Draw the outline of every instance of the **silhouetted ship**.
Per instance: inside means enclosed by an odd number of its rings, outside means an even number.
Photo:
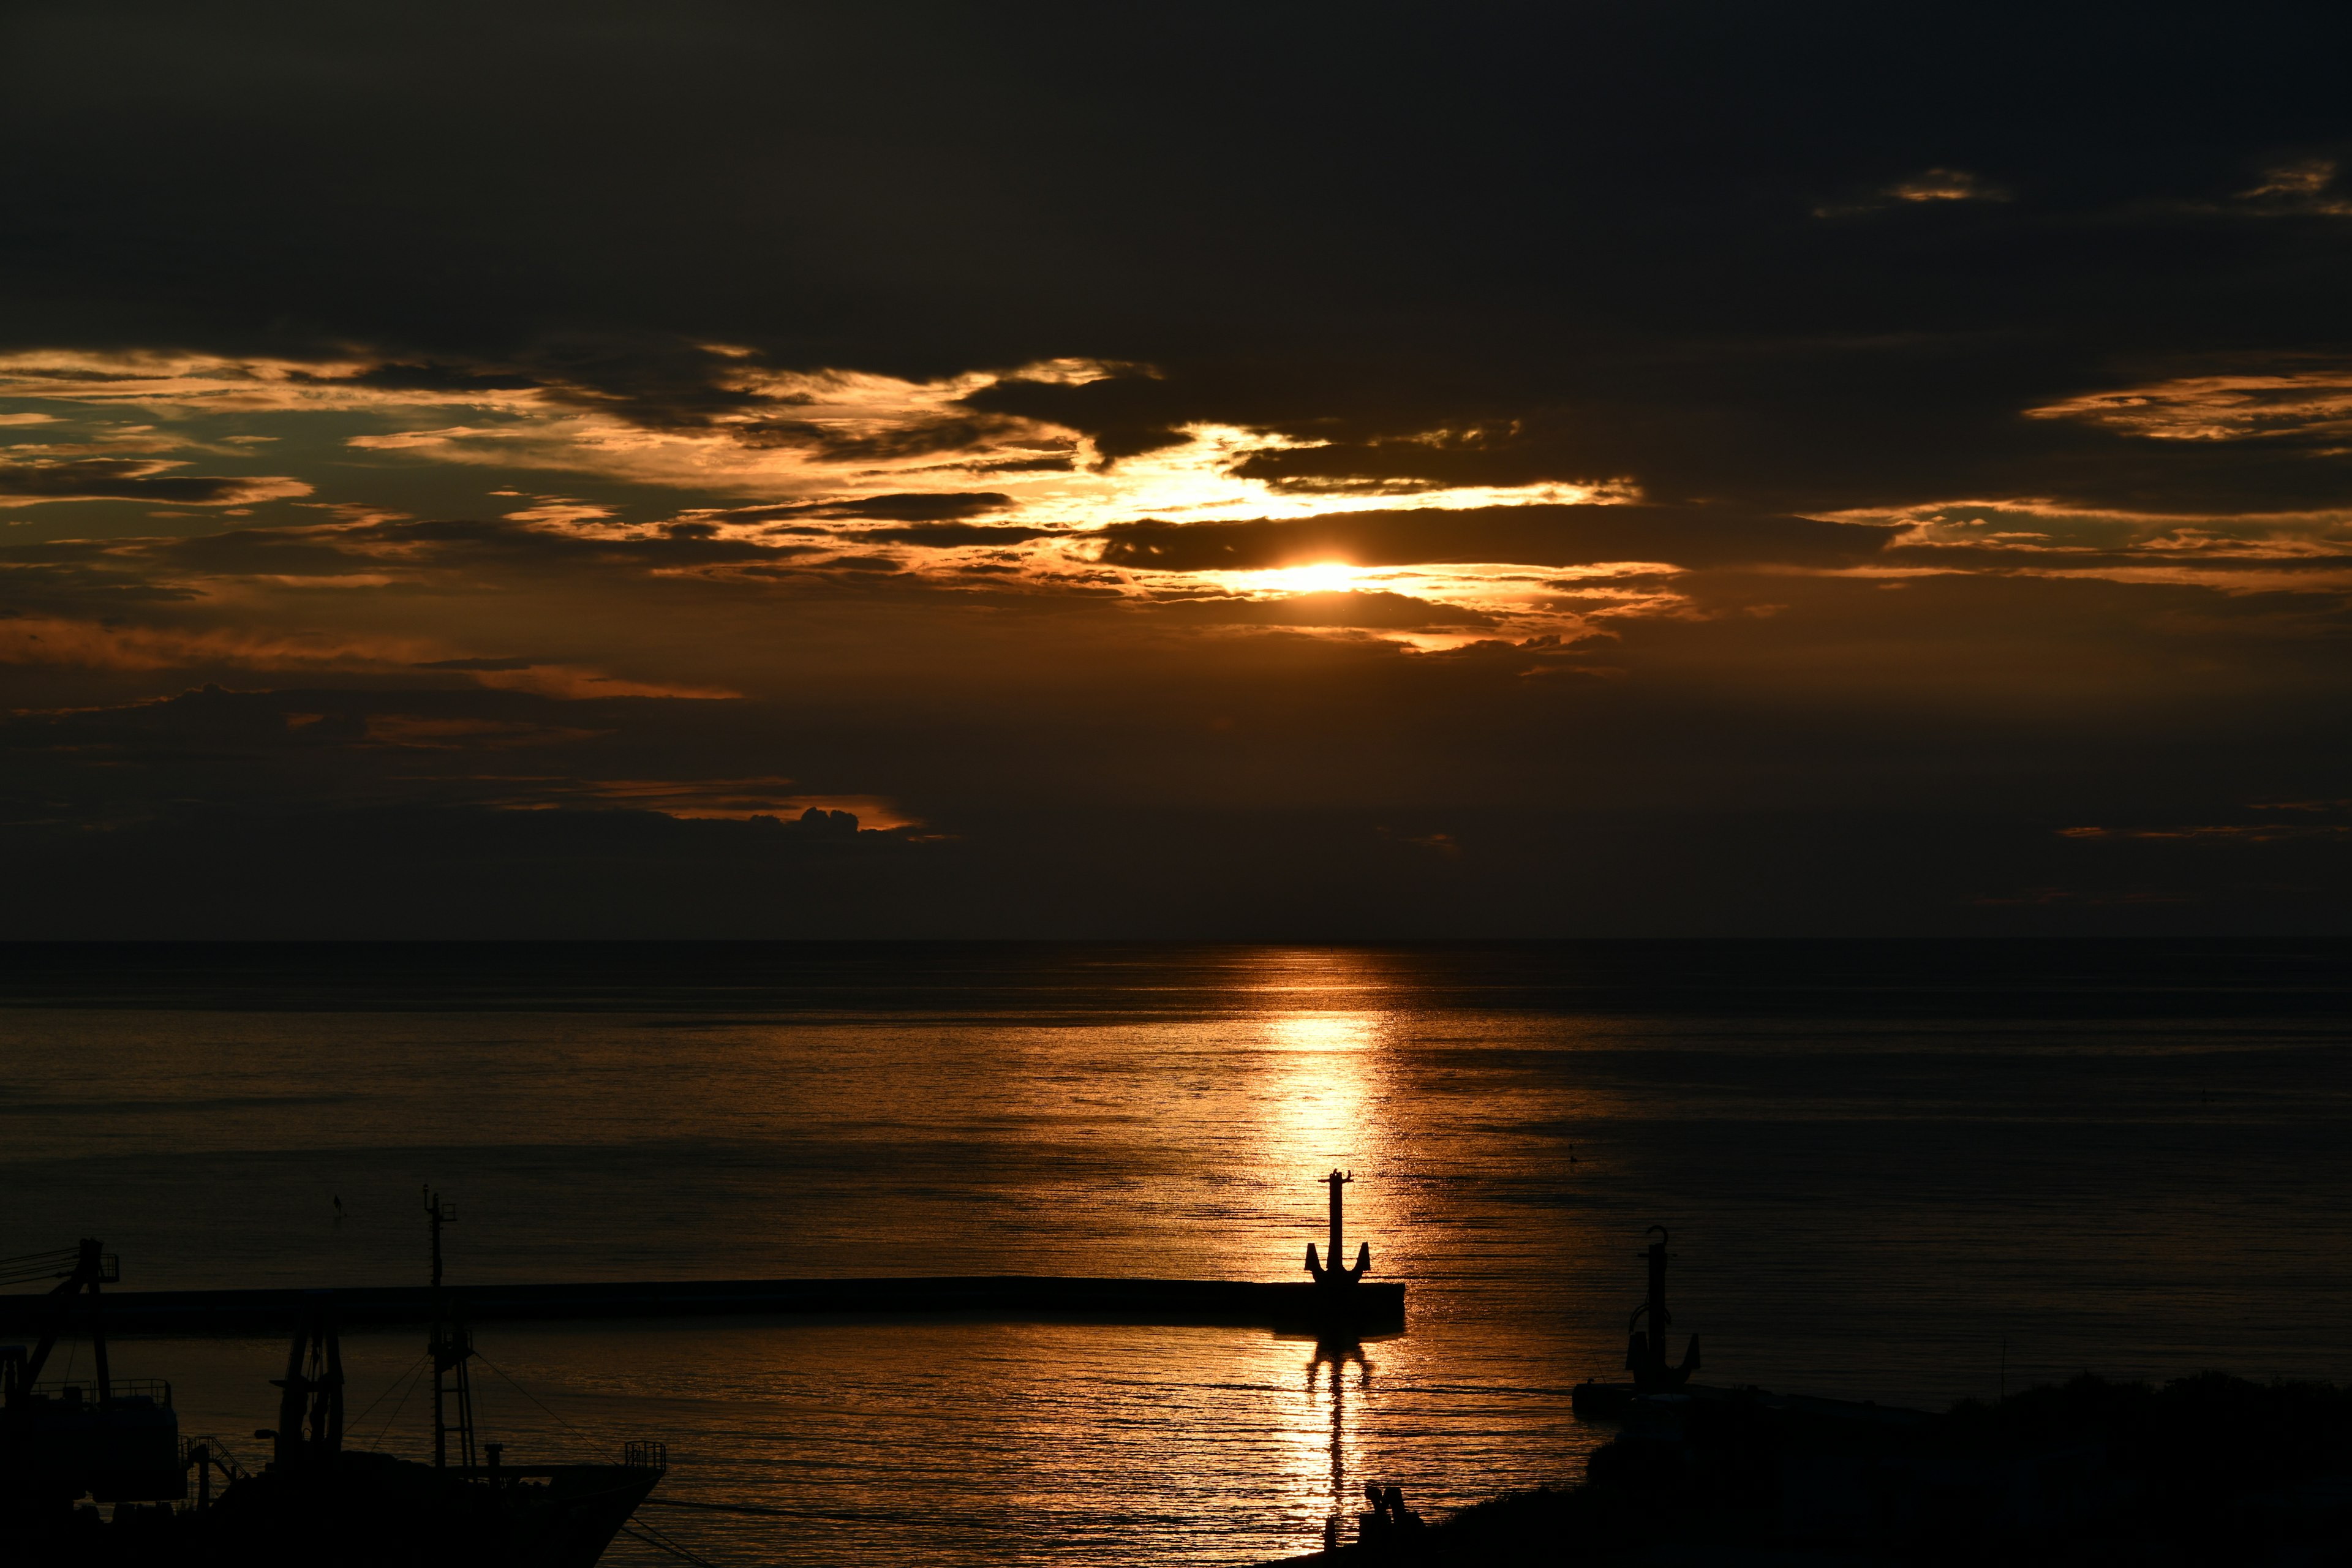
[[[254,1434],[275,1446],[269,1464],[250,1471],[218,1437],[181,1439],[168,1382],[110,1378],[99,1289],[119,1279],[118,1261],[90,1239],[73,1249],[0,1261],[0,1283],[57,1279],[49,1319],[37,1347],[0,1346],[0,1557],[10,1562],[159,1566],[320,1562],[366,1568],[590,1568],[666,1473],[663,1444],[629,1443],[619,1464],[507,1465],[502,1443],[478,1443],[472,1409],[470,1331],[450,1313],[441,1280],[440,1226],[455,1215],[430,1195],[436,1312],[428,1344],[434,1384],[434,1458],[430,1464],[344,1447],[344,1378],[331,1291],[315,1292],[290,1345],[275,1426]],[[42,1383],[39,1378],[77,1307],[84,1308],[93,1359],[89,1384]]]

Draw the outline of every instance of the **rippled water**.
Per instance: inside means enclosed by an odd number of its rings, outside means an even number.
[[[1686,944],[1357,949],[1008,947],[6,950],[0,957],[0,1254],[100,1237],[124,1257],[124,1288],[421,1281],[420,1183],[454,1198],[452,1281],[1019,1271],[1293,1279],[1321,1225],[1321,1173],[1351,1167],[1351,1234],[1371,1239],[1377,1276],[1409,1283],[1409,1331],[1339,1354],[1262,1331],[920,1319],[483,1328],[483,1415],[518,1463],[666,1436],[674,1466],[662,1495],[782,1510],[759,1517],[648,1508],[640,1517],[719,1563],[1186,1560],[1238,1564],[1307,1550],[1368,1477],[1441,1509],[1514,1487],[1573,1480],[1596,1436],[1568,1415],[1568,1386],[1619,1366],[1644,1226],[1673,1227],[1676,1327],[1702,1332],[1710,1379],[1932,1404],[2079,1370],[2129,1377],[2199,1370],[2352,1378],[2352,951],[2340,944]],[[117,1374],[172,1376],[187,1431],[239,1435],[272,1419],[276,1342],[142,1341],[117,1350]],[[399,1452],[425,1449],[415,1334],[350,1335],[355,1431]],[[625,1540],[610,1562],[664,1561]]]

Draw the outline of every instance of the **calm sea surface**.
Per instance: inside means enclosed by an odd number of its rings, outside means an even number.
[[[639,1517],[717,1563],[1247,1563],[1313,1549],[1325,1518],[1372,1478],[1440,1510],[1511,1488],[1572,1481],[1600,1436],[1570,1416],[1568,1388],[1620,1368],[1644,1226],[1673,1228],[1675,1328],[1702,1333],[1708,1379],[1932,1405],[2068,1374],[2352,1376],[2352,946],[2267,944],[1608,943],[1373,948],[1094,946],[15,947],[0,955],[0,1255],[100,1237],[123,1258],[123,1288],[423,1282],[422,1183],[450,1194],[453,1282],[991,1271],[1294,1279],[1322,1226],[1322,1173],[1350,1167],[1350,1235],[1371,1240],[1376,1277],[1408,1282],[1409,1331],[1340,1354],[1258,1331],[954,1321],[767,1321],[482,1329],[481,1420],[515,1462],[604,1454],[628,1436],[666,1437],[674,1465],[661,1495],[782,1510],[760,1517],[647,1508]],[[279,1343],[125,1341],[115,1373],[173,1378],[185,1432],[240,1436],[273,1420]],[[425,1452],[418,1334],[349,1337],[356,1441]],[[625,1539],[608,1563],[667,1561]]]

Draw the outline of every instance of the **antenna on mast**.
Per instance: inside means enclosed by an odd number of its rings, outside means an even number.
[[[469,1331],[457,1321],[444,1284],[442,1228],[457,1219],[456,1209],[427,1184],[423,1191],[430,1234],[433,1323],[428,1347],[434,1363],[434,1464],[437,1472],[447,1470],[447,1437],[453,1430],[459,1437],[460,1467],[468,1471],[475,1466],[475,1433],[471,1406],[468,1363],[473,1352]],[[454,1394],[457,1416],[454,1426],[447,1421],[447,1401]]]

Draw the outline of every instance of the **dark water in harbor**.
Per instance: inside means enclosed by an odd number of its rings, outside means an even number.
[[[1567,1414],[1568,1386],[1619,1366],[1644,1226],[1674,1227],[1676,1327],[1704,1334],[1708,1379],[1933,1404],[2071,1373],[2352,1376],[2352,948],[2340,943],[1654,943],[1346,949],[1086,946],[0,949],[0,1255],[103,1237],[132,1288],[422,1281],[421,1182],[454,1198],[453,1281],[1022,1271],[1292,1279],[1321,1226],[1321,1173],[1350,1166],[1352,1233],[1371,1239],[1377,1277],[1410,1282],[1411,1331],[1335,1363],[1264,1331],[928,1321],[484,1327],[483,1418],[517,1463],[666,1436],[671,1496],[788,1510],[762,1518],[647,1509],[642,1516],[719,1563],[1248,1562],[1311,1549],[1335,1498],[1377,1477],[1440,1509],[1514,1487],[1573,1480],[1596,1436]],[[117,1375],[173,1377],[186,1431],[242,1435],[274,1419],[275,1342],[143,1342],[118,1349]],[[414,1334],[352,1336],[353,1430],[398,1452],[425,1447]],[[625,1540],[608,1562],[665,1561]]]

